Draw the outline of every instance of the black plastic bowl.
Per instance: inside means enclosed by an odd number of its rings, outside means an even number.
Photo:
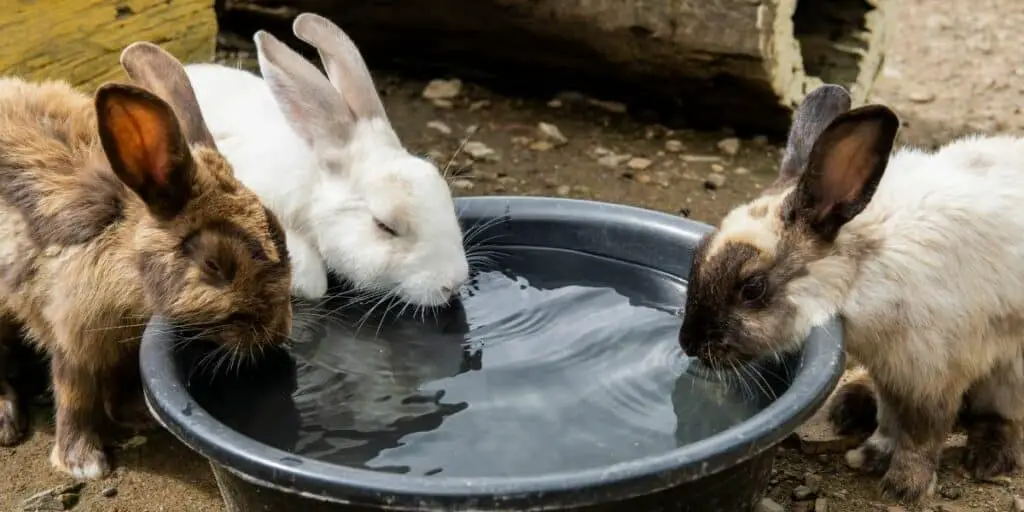
[[[187,361],[172,348],[177,340],[160,318],[152,320],[143,339],[141,358],[146,400],[153,414],[177,438],[210,461],[229,511],[447,510],[604,510],[736,512],[750,509],[764,494],[775,454],[773,448],[820,407],[837,382],[845,365],[838,320],[813,332],[801,351],[786,362],[792,379],[779,398],[750,419],[703,440],[668,452],[596,469],[531,477],[501,478],[468,478],[400,475],[335,465],[278,450],[234,431],[201,407],[186,389]],[[712,228],[692,221],[637,208],[577,200],[518,197],[477,197],[457,199],[461,220],[467,225],[498,218],[489,228],[499,235],[488,245],[510,245],[569,249],[639,265],[686,279],[698,239]]]

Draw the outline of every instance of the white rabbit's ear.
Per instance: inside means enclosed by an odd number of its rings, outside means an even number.
[[[329,20],[316,14],[307,12],[297,16],[293,23],[293,31],[296,37],[316,48],[329,78],[334,87],[342,94],[357,118],[365,119],[378,118],[387,122],[387,116],[363,57],[355,44],[342,30]]]
[[[355,122],[355,116],[343,97],[317,68],[288,46],[267,32],[259,29],[254,36],[261,73],[282,112],[294,130],[313,148],[323,143],[335,143],[348,139],[351,125]]]

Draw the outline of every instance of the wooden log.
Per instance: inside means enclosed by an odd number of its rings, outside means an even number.
[[[127,79],[119,65],[119,55],[125,46],[141,39],[158,44],[183,61],[208,61],[214,56],[217,28],[212,0],[7,0],[0,12],[0,67],[5,75],[18,75],[32,79],[63,79],[86,90],[91,90],[105,81]]]
[[[453,75],[499,87],[548,93],[569,88],[607,99],[625,100],[633,107],[666,114],[682,113],[689,125],[731,127],[774,135],[784,134],[793,108],[807,92],[826,80],[849,87],[857,104],[867,98],[882,63],[888,25],[896,0],[345,0],[220,0],[218,11],[223,32],[239,41],[249,40],[255,29],[264,28],[295,44],[304,54],[310,50],[290,37],[290,20],[301,11],[313,11],[333,19],[357,42],[372,68],[398,68],[436,76]]]

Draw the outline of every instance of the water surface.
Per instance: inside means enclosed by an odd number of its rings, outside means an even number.
[[[572,252],[521,248],[509,251],[499,270],[477,272],[456,306],[436,314],[395,316],[400,307],[362,305],[343,307],[344,301],[297,309],[293,363],[239,379],[192,378],[197,399],[216,416],[243,433],[284,450],[342,465],[416,475],[475,476],[522,476],[599,467],[668,451],[707,437],[751,416],[769,402],[760,381],[729,385],[693,375],[676,342],[680,320],[675,314],[686,290],[683,282],[652,270]]]

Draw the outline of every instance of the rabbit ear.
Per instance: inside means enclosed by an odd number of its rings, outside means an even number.
[[[120,62],[128,75],[134,82],[150,91],[170,105],[180,122],[184,137],[190,143],[203,145],[210,148],[216,148],[214,140],[207,127],[202,115],[193,89],[182,64],[173,56],[155,44],[147,42],[136,42],[126,47],[121,53]]]
[[[851,108],[851,97],[841,85],[826,84],[817,88],[807,95],[798,108],[791,126],[783,159],[780,166],[779,181],[786,181],[799,176],[805,171],[812,148],[820,135],[833,120]]]
[[[119,84],[105,84],[97,90],[95,103],[100,141],[112,169],[122,182],[138,194],[157,218],[168,219],[180,213],[191,199],[195,164],[172,107],[155,95],[139,87]]]
[[[334,87],[342,93],[356,116],[364,119],[377,118],[387,121],[387,116],[363,57],[354,42],[338,27],[326,18],[313,13],[302,13],[296,17],[293,23],[293,31],[296,37],[316,48],[329,78]]]
[[[294,130],[313,148],[320,144],[347,140],[349,136],[349,126],[355,122],[355,116],[340,94],[320,71],[291,48],[267,32],[259,29],[254,36],[259,66],[262,74],[284,115]]]

